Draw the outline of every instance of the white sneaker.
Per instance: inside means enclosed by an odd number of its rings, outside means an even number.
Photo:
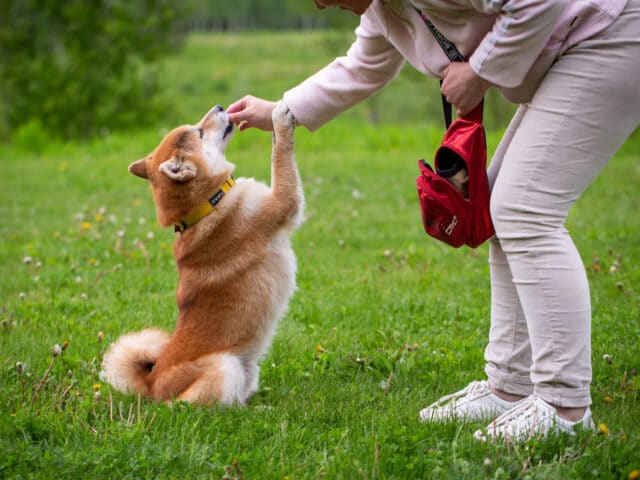
[[[519,404],[522,400],[512,402],[504,400],[499,397],[490,390],[489,384],[487,380],[471,382],[467,387],[460,391],[443,397],[428,407],[419,412],[420,420],[424,422],[440,422],[448,420],[477,421],[495,417],[502,414]]]
[[[485,430],[477,430],[474,434],[474,438],[483,441],[502,437],[506,440],[523,441],[538,437],[543,437],[552,431],[559,432],[566,432],[570,434],[575,434],[574,428],[579,425],[583,428],[592,430],[595,428],[589,407],[587,408],[583,417],[575,422],[565,420],[558,416],[555,408],[534,394],[528,397],[517,406],[502,415],[489,424]]]

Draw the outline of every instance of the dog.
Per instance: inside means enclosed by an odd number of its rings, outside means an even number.
[[[281,100],[273,111],[273,139],[271,165],[271,187],[249,178],[232,179],[234,165],[226,159],[225,150],[234,133],[234,126],[221,106],[213,107],[196,126],[181,126],[171,131],[151,154],[129,166],[131,173],[150,182],[159,223],[163,226],[175,225],[176,234],[173,250],[179,276],[176,297],[179,312],[176,326],[172,336],[160,329],[150,328],[120,337],[105,353],[102,366],[103,379],[119,391],[137,393],[162,402],[183,401],[201,404],[244,405],[259,388],[259,362],[269,349],[278,321],[285,313],[296,286],[296,259],[291,244],[291,234],[302,221],[304,201],[300,178],[294,158],[294,117]]]

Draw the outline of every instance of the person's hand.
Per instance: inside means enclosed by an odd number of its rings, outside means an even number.
[[[238,126],[239,130],[243,130],[252,127],[267,131],[273,131],[272,114],[275,107],[276,103],[248,95],[228,106],[227,112],[231,121]]]
[[[441,88],[441,92],[446,98],[457,110],[457,116],[464,116],[480,103],[486,91],[492,84],[478,76],[471,68],[468,62],[452,62],[445,68],[443,82]]]

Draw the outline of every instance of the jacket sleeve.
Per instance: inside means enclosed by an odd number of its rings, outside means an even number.
[[[312,131],[318,128],[345,110],[362,101],[388,83],[400,70],[404,62],[404,57],[388,42],[374,18],[369,12],[361,17],[361,22],[356,31],[356,39],[345,56],[340,57],[301,83],[284,94],[284,99],[298,122]]]
[[[526,74],[549,40],[562,13],[568,4],[568,0],[507,0],[503,1],[481,0],[469,0],[473,7],[480,12],[497,15],[493,28],[484,38],[469,59],[470,66],[481,77],[501,87],[516,87],[522,83]]]

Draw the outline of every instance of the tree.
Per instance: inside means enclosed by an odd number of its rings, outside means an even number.
[[[38,122],[48,131],[66,138],[88,137],[103,128],[121,127],[143,122],[149,111],[158,107],[155,96],[157,83],[152,62],[178,46],[182,37],[180,23],[187,9],[169,0],[141,0],[134,2],[123,0],[97,0],[90,2],[79,0],[3,0],[0,5],[0,136],[7,138],[16,128],[33,121]]]

